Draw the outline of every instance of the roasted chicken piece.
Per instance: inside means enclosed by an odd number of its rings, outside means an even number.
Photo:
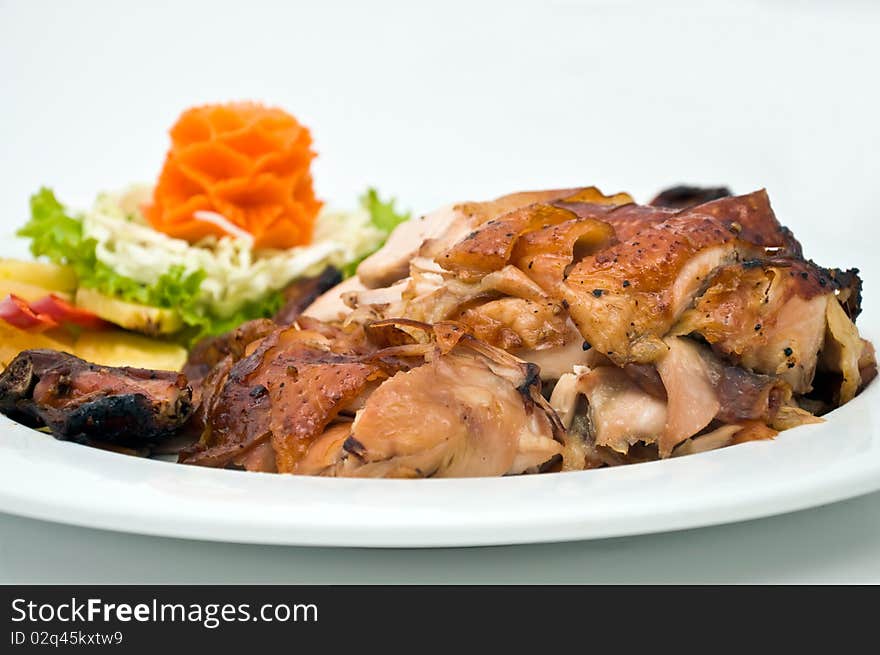
[[[572,260],[606,245],[613,237],[612,228],[594,217],[633,200],[626,193],[607,197],[593,187],[512,194],[484,203],[460,203],[399,226],[383,248],[359,266],[357,282],[348,281],[329,291],[303,313],[324,319],[358,323],[399,317],[431,323],[452,319],[467,324],[475,335],[493,345],[555,364],[554,370],[559,370],[559,360],[543,358],[543,350],[565,347],[570,350],[581,347],[582,339],[576,336],[560,295],[555,292]]]
[[[779,410],[792,397],[791,388],[779,378],[752,373],[739,367],[726,365],[707,348],[689,339],[678,337],[670,337],[665,340],[668,350],[656,365],[667,395],[667,413],[663,431],[657,437],[660,457],[667,457],[678,444],[708,427],[714,419],[730,425],[746,421],[758,421],[771,426]]]
[[[572,260],[607,245],[615,236],[609,225],[592,217],[631,200],[625,193],[606,197],[594,188],[548,192],[542,197],[549,202],[558,198],[573,210],[536,202],[492,218],[493,212],[514,205],[513,201],[502,199],[493,203],[462,205],[464,214],[474,229],[449,247],[450,232],[424,243],[420,255],[409,262],[409,277],[384,289],[369,289],[343,294],[344,301],[355,311],[344,320],[361,321],[400,317],[431,323],[444,320],[455,320],[467,324],[477,337],[491,344],[527,357],[534,353],[536,360],[549,361],[539,353],[554,348],[580,348],[583,340],[575,335],[561,296],[556,292]],[[540,194],[519,194],[516,201],[541,199]],[[435,259],[424,254],[434,253]]]
[[[537,251],[546,253],[555,246],[562,254],[578,240],[591,242],[591,250],[607,244],[613,234],[606,224],[596,220],[597,215],[604,215],[610,208],[630,202],[631,198],[624,194],[607,197],[593,187],[562,198],[556,203],[534,203],[509,212],[482,224],[448,249],[435,257],[436,262],[445,269],[455,272],[460,279],[472,281],[490,272],[500,270],[510,261],[515,247],[523,235],[563,224],[569,224],[554,238],[545,238],[544,243]],[[582,225],[576,224],[579,218]]]
[[[510,259],[512,264],[520,269],[547,293],[556,298],[562,298],[562,285],[572,263],[613,243],[616,239],[615,232],[609,223],[587,215],[579,216],[574,212],[569,212],[567,217],[560,223],[544,226],[524,234],[517,240],[512,250]]]
[[[214,466],[238,465],[257,470],[326,475],[441,476],[492,475],[516,473],[542,466],[562,452],[561,429],[541,396],[537,369],[477,340],[457,324],[441,323],[434,327],[411,321],[392,321],[368,325],[363,335],[371,341],[355,340],[343,346],[341,337],[327,338],[334,328],[312,324],[309,329],[292,327],[278,330],[262,340],[252,352],[229,369],[222,384],[210,400],[205,435],[199,444],[181,454],[181,462]]]
[[[172,435],[184,425],[192,412],[191,390],[182,374],[176,372],[156,371],[124,367],[114,368],[91,364],[66,353],[50,350],[31,350],[20,353],[0,375],[0,412],[33,427],[47,427],[56,438],[83,441],[115,442],[124,445],[147,445]]]
[[[223,467],[260,449],[259,469],[290,472],[314,440],[345,406],[363,392],[371,382],[385,378],[397,370],[397,362],[391,364],[374,357],[360,335],[312,322],[308,328],[293,327],[279,328],[258,342],[250,353],[235,363],[228,359],[221,362],[216,377],[208,376],[212,393],[203,396],[204,430],[200,443],[181,452],[180,462]]]
[[[665,352],[661,339],[706,286],[707,280],[720,268],[746,260],[760,261],[770,256],[800,256],[800,246],[788,230],[779,224],[764,190],[743,196],[726,197],[670,215],[661,209],[626,206],[611,211],[604,217],[613,227],[620,242],[583,259],[570,270],[563,291],[573,318],[587,341],[621,365],[631,361],[649,363]]]
[[[801,246],[789,229],[779,223],[772,209],[767,191],[762,189],[750,194],[720,198],[682,211],[679,215],[686,216],[711,216],[738,233],[741,240],[771,250],[775,255],[801,258],[802,254]]]
[[[397,373],[374,391],[352,423],[333,427],[314,443],[309,453],[294,472],[335,476],[372,477],[458,477],[493,476],[534,471],[562,456],[561,426],[541,395],[537,368],[464,334],[462,329],[456,338],[427,351],[424,365]]]
[[[564,345],[570,333],[567,314],[562,303],[552,298],[538,285],[516,267],[508,265],[473,282],[463,281],[426,260],[420,258],[412,263],[411,278],[386,288],[350,293],[345,299],[355,311],[346,319],[351,323],[399,317],[431,324],[447,320],[455,320],[469,326],[474,335],[490,344],[511,351],[521,349],[540,350]]]
[[[687,308],[713,273],[722,266],[759,255],[758,249],[737,238],[737,233],[710,216],[675,216],[641,229],[628,241],[617,244],[585,258],[575,265],[567,277],[563,292],[573,319],[586,341],[620,365],[630,362],[651,363],[666,352],[662,338]]]
[[[839,397],[845,402],[853,397],[861,382],[858,364],[862,346],[857,331],[841,303],[858,293],[841,282],[852,285],[857,279],[852,271],[844,273],[822,269],[811,262],[787,257],[761,262],[746,262],[722,268],[711,278],[708,288],[682,316],[671,334],[698,334],[728,359],[756,372],[776,375],[789,384],[795,393],[804,394],[811,392],[821,348],[826,355],[823,360],[825,370],[841,374]],[[844,348],[852,353],[841,357]],[[836,343],[836,354],[830,354]]]
[[[774,254],[801,257],[801,247],[789,229],[780,224],[771,206],[768,195],[764,189],[749,194],[737,196],[726,195],[700,204],[690,205],[677,211],[668,206],[644,206],[632,204],[616,208],[606,214],[603,218],[613,226],[617,237],[621,241],[629,241],[639,229],[664,221],[671,216],[711,216],[739,235],[741,240],[766,248],[773,249]]]
[[[388,286],[406,277],[410,271],[410,262],[417,256],[433,259],[462,240],[475,229],[510,212],[530,205],[551,203],[557,200],[566,199],[601,203],[610,202],[617,204],[632,202],[632,198],[624,193],[608,198],[593,187],[513,193],[488,202],[467,202],[445,207],[426,215],[399,225],[382,248],[362,262],[357,269],[358,278],[368,289]]]
[[[613,366],[604,366],[581,373],[578,377],[578,389],[587,399],[587,407],[592,444],[599,447],[605,447],[624,454],[637,443],[653,444],[663,434],[667,416],[667,400],[647,392],[620,368]]]
[[[586,399],[586,424],[575,428],[586,441],[583,448],[588,455],[587,467],[607,460],[607,449],[625,456],[636,445],[656,445],[659,457],[668,457],[677,445],[691,437],[720,424],[739,426],[735,433],[748,428],[755,434],[754,424],[764,426],[763,436],[774,434],[777,430],[812,421],[811,415],[791,404],[791,388],[779,378],[755,373],[725,363],[708,348],[688,338],[666,338],[667,351],[655,366],[631,365],[617,367],[607,360],[595,368],[583,367],[561,378],[549,401],[567,426],[575,423],[577,398],[581,393]]]

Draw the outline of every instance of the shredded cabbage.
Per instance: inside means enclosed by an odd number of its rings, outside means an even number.
[[[391,229],[409,215],[395,213],[392,203],[382,203],[372,188],[361,200],[361,207],[352,211],[323,210],[318,217],[312,244],[287,250],[253,251],[249,235],[206,239],[193,245],[154,230],[146,221],[138,208],[150,195],[149,187],[134,187],[124,192],[100,194],[91,208],[80,216],[71,216],[48,189],[42,189],[31,198],[32,219],[18,233],[31,239],[31,253],[73,266],[79,277],[79,284],[122,299],[148,305],[175,308],[189,327],[187,340],[223,332],[248,319],[272,315],[281,305],[281,290],[296,278],[316,274],[330,264],[351,275],[357,262],[381,246]]]
[[[166,235],[147,225],[137,208],[136,198],[144,198],[144,189],[135,189],[122,194],[102,194],[83,218],[83,235],[96,241],[96,258],[115,272],[146,285],[154,285],[161,274],[174,267],[181,267],[185,273],[204,272],[198,302],[211,313],[222,318],[231,316],[245,305],[259,300],[270,292],[281,290],[296,278],[317,273],[328,265],[342,267],[378,246],[385,238],[384,234],[370,223],[370,214],[363,209],[352,212],[324,211],[318,216],[313,244],[282,251],[252,251],[252,239],[225,236],[221,238],[210,237],[195,245]]]

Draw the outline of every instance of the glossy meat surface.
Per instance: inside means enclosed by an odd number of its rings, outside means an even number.
[[[318,331],[292,327],[277,329],[262,340],[251,353],[233,364],[227,364],[228,371],[221,380],[212,381],[214,394],[205,400],[205,427],[200,443],[181,454],[181,462],[223,467],[263,443],[271,444],[275,457],[271,467],[280,472],[290,472],[314,440],[347,403],[360,394],[371,381],[388,377],[388,368],[380,361],[370,361],[370,352],[356,339],[332,338]]]
[[[554,439],[553,423],[547,413],[536,405],[531,395],[528,368],[515,366],[511,376],[500,375],[481,356],[463,347],[435,358],[422,366],[397,374],[382,385],[370,398],[351,426],[335,464],[322,471],[324,475],[367,477],[466,477],[514,474],[534,470],[562,453],[562,445]]]
[[[241,465],[245,468],[303,474],[410,477],[496,475],[538,467],[562,453],[555,418],[540,396],[540,384],[534,368],[471,337],[456,323],[439,323],[433,327],[412,321],[391,322],[348,332],[314,322],[304,327],[280,328],[261,341],[251,353],[233,365],[227,362],[222,381],[206,378],[215,390],[206,402],[205,431],[199,444],[181,454],[181,462],[211,466]]]
[[[620,365],[631,361],[650,363],[665,352],[661,339],[695,297],[707,279],[719,268],[753,254],[753,248],[738,239],[736,233],[713,218],[675,216],[639,229],[629,241],[618,243],[578,262],[568,275],[563,292],[573,318],[586,341]]]

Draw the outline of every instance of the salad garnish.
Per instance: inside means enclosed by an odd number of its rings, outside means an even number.
[[[309,130],[287,112],[253,103],[229,103],[199,106],[185,111],[170,130],[171,144],[151,200],[145,207],[145,215],[154,229],[195,244],[208,236],[241,236],[242,232],[251,235],[255,249],[286,249],[311,243],[316,218],[322,204],[315,196],[309,166],[315,155]]]
[[[30,240],[31,253],[69,271],[75,280],[71,292],[61,299],[71,301],[79,309],[120,327],[188,345],[202,338],[226,332],[247,320],[272,317],[283,303],[282,290],[293,281],[333,265],[346,277],[353,275],[359,262],[380,247],[394,227],[410,217],[370,188],[361,197],[357,209],[342,211],[324,207],[314,194],[309,165],[314,156],[309,131],[287,112],[251,103],[232,103],[224,105],[206,105],[185,111],[170,131],[172,142],[156,187],[134,186],[119,193],[100,193],[90,209],[77,213],[66,208],[49,188],[42,188],[30,198],[31,218],[17,233]],[[9,299],[7,314],[21,326],[44,330],[52,326],[48,320],[23,319],[22,303]]]

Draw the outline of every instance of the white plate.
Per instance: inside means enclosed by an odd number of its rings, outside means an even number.
[[[708,453],[664,461],[583,472],[502,478],[403,481],[311,478],[208,469],[115,454],[56,440],[0,417],[0,511],[59,522],[136,533],[213,540],[273,544],[386,547],[467,546],[589,539],[691,528],[767,516],[833,502],[880,489],[880,384],[873,384],[854,401],[830,414],[824,424],[804,426],[783,433],[773,441],[753,442]]]

